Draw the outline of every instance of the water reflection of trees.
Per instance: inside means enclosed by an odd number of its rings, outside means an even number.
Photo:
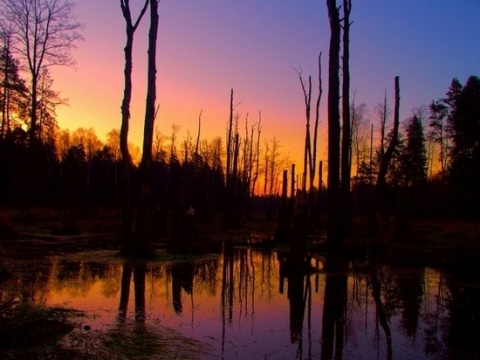
[[[134,294],[134,317],[136,323],[144,323],[146,314],[145,309],[146,274],[147,270],[145,264],[137,264],[133,265],[129,263],[124,263],[122,272],[118,312],[117,320],[120,324],[125,323],[127,317],[130,293],[131,280],[133,274]]]
[[[49,281],[50,285],[53,289],[58,291],[65,290],[74,297],[86,297],[96,282],[100,281],[102,284],[102,294],[106,297],[113,297],[119,292],[119,284],[118,280],[121,270],[121,265],[117,264],[100,263],[80,261],[65,261],[55,260],[52,264]]]
[[[182,289],[189,295],[193,296],[194,267],[193,263],[181,263],[173,265],[171,269],[172,283],[172,304],[174,309],[177,314],[182,314]]]
[[[386,341],[386,358],[391,360],[393,355],[392,338],[392,333],[390,325],[390,319],[392,314],[389,309],[388,303],[384,304],[382,301],[382,289],[380,279],[382,273],[375,270],[378,269],[372,269],[370,277],[370,284],[371,288],[372,296],[374,300],[376,313],[376,330],[378,328],[378,324],[380,325],[384,333]],[[379,334],[378,329],[376,332],[376,338],[377,348],[379,345]],[[390,282],[386,282],[387,286],[385,287],[387,290],[391,290]],[[388,297],[388,291],[385,291],[385,297],[389,298]]]
[[[346,321],[347,290],[348,278],[347,272],[348,268],[348,263],[344,259],[328,259],[329,263],[329,269],[325,277],[325,283],[322,326],[322,336],[321,359],[342,359],[342,356],[344,348]]]
[[[239,315],[252,318],[254,317],[255,307],[255,300],[257,297],[262,298],[271,299],[275,293],[274,286],[278,274],[277,267],[275,263],[275,254],[273,251],[261,250],[254,250],[246,248],[236,249],[230,246],[225,246],[223,254],[221,294],[221,303],[222,313],[227,314],[226,317],[230,323],[233,316],[234,304],[238,303],[239,310]]]
[[[421,268],[405,269],[367,262],[346,263],[338,261],[325,272],[316,259],[311,261],[323,272],[283,274],[277,252],[253,250],[247,248],[237,249],[226,246],[222,257],[204,261],[147,265],[139,267],[135,264],[104,264],[59,260],[52,261],[50,268],[44,266],[36,271],[27,271],[1,284],[0,301],[14,298],[27,303],[40,304],[46,302],[52,292],[65,293],[73,297],[87,297],[94,291],[106,298],[118,298],[118,322],[126,322],[129,306],[134,305],[135,320],[140,323],[145,322],[147,300],[153,308],[160,306],[159,299],[166,299],[171,309],[181,317],[191,306],[192,316],[198,307],[197,301],[205,295],[219,300],[223,342],[228,341],[229,327],[241,328],[244,324],[255,325],[256,302],[275,302],[277,293],[288,299],[290,342],[296,345],[298,358],[320,357],[325,359],[342,358],[353,342],[374,340],[378,358],[395,358],[395,342],[408,340],[417,351],[422,351],[428,356],[455,357],[478,353],[480,340],[480,292],[475,271],[462,269],[447,272]],[[135,299],[128,299],[135,293]],[[322,313],[323,319],[317,318]]]
[[[237,326],[241,326],[241,317],[250,319],[252,328],[255,322],[255,302],[257,298],[265,298],[271,300],[275,292],[274,288],[275,280],[278,276],[277,267],[275,263],[275,252],[266,250],[255,250],[247,248],[235,248],[226,244],[223,250],[223,260],[221,274],[221,297],[220,301],[221,311],[222,330],[221,339],[221,347],[222,357],[225,353],[225,344],[227,337],[227,325],[231,326],[233,322],[233,317],[235,305],[238,305],[238,310],[239,322]]]
[[[417,348],[428,355],[449,353],[442,350],[442,342],[448,343],[456,356],[460,348],[466,349],[465,344],[478,344],[479,334],[475,321],[480,300],[480,292],[471,287],[466,291],[458,280],[452,281],[453,286],[460,286],[454,291],[448,287],[441,274],[429,269],[419,268],[402,269],[364,263],[362,271],[357,271],[356,265],[337,259],[329,259],[328,271],[321,275],[325,278],[324,289],[321,346],[321,359],[343,359],[345,348],[352,339],[358,337],[362,315],[364,312],[364,335],[373,334],[377,348],[372,350],[372,357],[376,350],[376,357],[390,359],[394,358],[395,341],[400,341],[400,337],[404,336],[411,341],[413,348],[423,343],[423,348]],[[298,343],[297,358],[304,358],[303,349],[305,320],[307,325],[308,358],[312,358],[311,347],[311,308],[310,295],[319,291],[318,273],[314,275],[295,272],[284,274],[280,277],[279,292],[284,294],[283,278],[287,279],[288,287],[287,294],[290,306],[290,334],[292,343]],[[473,318],[463,318],[473,314]],[[312,278],[315,285],[312,290]],[[369,304],[373,304],[373,314],[371,308]],[[472,352],[479,350],[473,347]]]
[[[455,358],[465,358],[470,354],[478,354],[480,350],[480,288],[478,285],[478,269],[464,269],[464,271],[448,274],[447,281],[450,297],[447,301],[446,306],[448,310],[449,316],[447,323],[448,330],[445,336],[445,341],[450,348],[451,356]]]

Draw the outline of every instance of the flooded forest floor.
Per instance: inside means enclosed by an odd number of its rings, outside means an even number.
[[[44,354],[40,358],[102,359],[107,358],[199,358],[203,352],[202,344],[187,338],[170,329],[163,329],[153,335],[151,331],[143,331],[134,325],[127,331],[94,332],[78,318],[85,316],[74,309],[28,306],[11,295],[0,292],[0,357],[4,359],[12,358],[38,358],[32,354]],[[121,245],[121,210],[105,210],[88,216],[76,217],[55,210],[39,209],[27,211],[0,209],[0,283],[16,272],[41,272],[51,257],[92,260],[121,261],[118,255]],[[366,219],[355,219],[352,240],[354,255],[374,254],[376,259],[401,266],[446,267],[476,267],[480,256],[480,227],[478,222],[440,219],[424,219],[416,221],[408,234],[401,237],[395,236],[389,224],[384,225],[380,235],[374,239],[366,239],[363,235],[366,225]],[[277,223],[259,219],[246,222],[238,229],[225,231],[219,218],[207,223],[197,222],[196,228],[201,238],[220,243],[227,242],[244,246],[266,246],[288,251],[288,245],[273,243]],[[151,243],[157,254],[155,261],[186,261],[209,255],[170,255],[164,249],[169,236],[168,232],[157,237]],[[313,229],[306,249],[311,253],[322,253],[325,236],[324,219],[319,228]]]

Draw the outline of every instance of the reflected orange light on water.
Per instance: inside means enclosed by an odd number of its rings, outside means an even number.
[[[277,252],[242,248],[227,250],[204,261],[152,264],[144,266],[109,263],[82,262],[54,260],[48,273],[35,281],[33,297],[38,302],[50,305],[62,305],[86,312],[81,323],[103,331],[123,323],[123,316],[131,323],[136,321],[136,315],[141,315],[150,326],[175,329],[184,336],[198,340],[208,345],[211,355],[202,358],[221,356],[227,359],[268,357],[273,359],[296,358],[300,353],[304,359],[318,357],[328,343],[325,337],[328,332],[324,326],[341,326],[345,340],[342,350],[345,359],[368,359],[378,352],[381,359],[391,351],[409,358],[428,359],[422,351],[429,340],[421,336],[431,325],[431,319],[446,319],[445,301],[450,295],[445,283],[438,271],[430,269],[397,269],[382,265],[374,271],[361,271],[361,263],[339,272],[325,273],[323,266],[324,257],[312,259],[311,263],[315,270],[306,276],[296,272],[286,274]],[[385,336],[391,334],[392,347]],[[355,266],[360,266],[360,271],[353,271]],[[120,309],[127,309],[124,315]]]

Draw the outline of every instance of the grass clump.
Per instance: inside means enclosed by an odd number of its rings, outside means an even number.
[[[150,359],[156,360],[173,359],[199,359],[208,352],[206,346],[198,341],[186,338],[173,330],[157,326],[152,326],[147,324],[128,321],[124,323],[119,323],[113,327],[104,331],[78,327],[66,336],[62,342],[62,351],[72,354],[69,358],[82,359]]]
[[[79,313],[73,310],[60,307],[52,307],[48,308],[40,306],[33,306],[21,303],[14,299],[11,299],[0,303],[0,358],[5,359],[34,358],[59,358],[52,355],[56,350],[57,345],[61,338],[73,330],[75,326],[73,320]]]

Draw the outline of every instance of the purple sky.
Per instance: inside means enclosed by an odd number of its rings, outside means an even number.
[[[322,50],[324,95],[322,103],[322,126],[320,140],[326,142],[326,112],[329,28],[325,1],[301,0],[161,0],[158,48],[158,101],[160,109],[156,124],[166,135],[170,134],[172,122],[180,126],[179,141],[184,140],[188,129],[195,136],[199,111],[203,109],[202,137],[224,136],[228,114],[230,87],[235,89],[236,110],[243,120],[248,112],[251,124],[258,119],[258,110],[262,111],[264,139],[278,138],[283,154],[290,153],[290,160],[300,165],[304,134],[304,112],[303,97],[295,68],[302,68],[304,75],[317,79],[317,55]],[[393,106],[393,78],[400,75],[401,97],[401,120],[409,117],[413,108],[424,105],[444,95],[453,77],[457,77],[463,82],[472,74],[480,74],[480,1],[427,0],[353,0],[351,36],[351,90],[355,91],[356,103],[366,103],[370,110],[382,100],[386,88],[389,101]],[[85,24],[84,40],[73,54],[77,59],[76,69],[58,68],[54,70],[55,87],[69,100],[70,106],[57,110],[61,128],[93,127],[102,140],[111,128],[119,128],[123,81],[124,22],[118,0],[78,0],[76,11],[79,21]],[[134,88],[130,139],[140,145],[144,113],[148,16],[135,37]],[[139,9],[142,0],[131,0],[133,9]],[[326,151],[323,145],[318,157],[326,159]]]

